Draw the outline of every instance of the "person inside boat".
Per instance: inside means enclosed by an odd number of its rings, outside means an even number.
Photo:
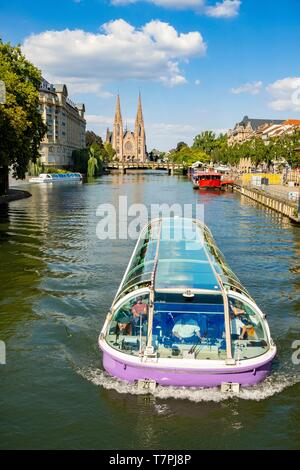
[[[244,340],[247,332],[247,328],[238,315],[236,315],[232,312],[230,313],[230,317],[231,323],[230,321],[231,327],[231,336],[233,340]]]
[[[235,305],[231,302],[229,303],[230,307],[231,331],[232,339],[236,340],[255,339],[257,336],[255,330],[255,326],[257,326],[252,319],[252,321],[249,320],[247,313],[243,306],[240,302],[236,302]]]
[[[241,303],[236,301],[234,305],[232,301],[229,302],[229,303],[231,311],[236,317],[243,315],[247,314],[246,313],[245,309],[242,308],[242,304]]]
[[[196,335],[201,341],[201,332],[200,327],[196,319],[192,315],[182,314],[177,317],[175,324],[172,330],[172,335],[181,341],[187,342],[191,339],[195,339]]]
[[[132,335],[132,314],[125,309],[120,309],[117,313],[114,319],[117,323],[117,334],[128,335]]]
[[[144,325],[147,319],[148,311],[148,304],[145,303],[142,296],[138,296],[136,303],[132,306],[131,310],[132,316],[132,322],[134,330],[136,334],[139,333],[139,329]]]

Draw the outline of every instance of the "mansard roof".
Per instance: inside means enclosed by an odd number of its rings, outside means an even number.
[[[251,126],[254,131],[257,131],[259,127],[260,127],[265,124],[270,124],[268,125],[277,124],[281,124],[285,121],[284,120],[264,119],[256,119],[250,118],[247,116],[245,116],[241,122],[238,125],[245,127],[250,123]]]

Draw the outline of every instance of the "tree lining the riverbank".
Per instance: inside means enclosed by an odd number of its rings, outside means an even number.
[[[73,151],[72,156],[72,169],[81,173],[86,174],[90,177],[100,175],[104,172],[106,165],[113,160],[116,153],[112,147],[110,143],[100,144],[98,142],[95,138],[91,145],[86,147],[86,148]]]
[[[1,174],[0,185],[0,194],[4,194],[8,192],[8,176],[9,168],[11,168],[15,177],[23,179],[27,170],[30,161],[35,163],[39,156],[39,151],[40,143],[47,130],[39,110],[39,88],[42,80],[41,73],[32,63],[28,61],[22,53],[20,47],[14,47],[7,43],[3,43],[0,37],[0,80],[4,82],[6,91],[4,103],[0,105],[0,170]]]
[[[298,151],[300,146],[300,131],[296,131],[291,135],[285,135],[281,137],[272,138],[267,144],[261,138],[254,138],[241,144],[237,144],[233,146],[228,146],[227,136],[222,134],[218,136],[213,131],[205,131],[195,137],[192,147],[185,145],[183,146],[178,144],[177,148],[170,151],[169,160],[175,163],[180,163],[189,166],[198,161],[205,163],[211,162],[218,163],[229,164],[236,167],[242,159],[251,159],[252,164],[256,167],[261,164],[265,164],[269,167],[273,162],[282,160],[287,162],[292,168],[296,168],[300,166],[300,151]]]

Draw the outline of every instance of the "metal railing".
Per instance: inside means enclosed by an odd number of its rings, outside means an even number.
[[[265,195],[278,199],[284,202],[287,202],[293,206],[298,207],[300,197],[300,193],[299,188],[287,187],[280,187],[269,185],[255,185],[250,183],[245,187],[248,189],[255,189],[265,193]]]

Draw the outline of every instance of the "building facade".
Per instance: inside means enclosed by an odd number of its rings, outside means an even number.
[[[68,97],[68,93],[66,85],[62,84],[55,85],[48,83],[44,78],[39,91],[39,101],[40,111],[44,121],[47,126],[47,132],[40,146],[41,162],[47,167],[51,167],[63,168],[72,165],[72,151],[78,149],[85,148],[85,138],[86,122],[84,116],[85,112],[85,108],[84,104],[74,104]]]
[[[283,120],[257,119],[252,119],[247,116],[245,116],[242,121],[235,125],[234,129],[230,129],[227,134],[228,140],[228,145],[232,146],[237,144],[241,144],[251,139],[256,136],[260,129],[264,130],[265,126],[268,127],[272,125],[280,125],[285,121]]]
[[[139,93],[138,103],[138,107],[136,116],[134,132],[132,132],[126,128],[124,132],[123,124],[119,94],[117,97],[116,109],[114,121],[113,130],[111,131],[107,128],[106,141],[110,143],[116,152],[116,159],[120,162],[144,162],[147,158],[146,137],[144,121],[142,109],[141,97]]]

